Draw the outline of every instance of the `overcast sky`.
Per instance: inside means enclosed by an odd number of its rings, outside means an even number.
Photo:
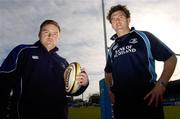
[[[58,45],[59,49],[58,54],[66,58],[70,62],[76,61],[80,63],[83,68],[84,66],[89,75],[90,80],[90,84],[87,90],[84,94],[86,98],[91,94],[99,92],[99,82],[104,76],[105,56],[103,24],[102,9],[102,5],[101,0],[30,0],[0,0],[0,41],[0,64],[14,46],[21,44],[27,44],[36,42],[38,39],[37,35],[39,30],[39,25],[46,19],[53,19],[57,21],[60,25],[62,30],[61,35],[60,41]],[[104,0],[105,6],[105,15],[111,6],[119,3],[123,4],[127,6],[131,12],[131,26],[133,26],[139,30],[146,30],[151,32],[159,38],[171,48],[176,53],[180,53],[180,46],[179,48],[180,41],[178,36],[180,33],[180,16],[179,14],[180,8],[177,6],[180,5],[180,1],[178,0],[157,0],[138,0],[138,2],[134,0]],[[108,47],[112,43],[109,39],[114,33],[108,21],[106,21],[106,28]],[[173,77],[175,79],[180,78],[178,69]],[[160,72],[159,68],[157,72]]]

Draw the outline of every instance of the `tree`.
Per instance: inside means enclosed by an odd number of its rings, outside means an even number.
[[[100,95],[98,94],[92,94],[89,98],[89,103],[92,105],[99,105],[100,103]]]

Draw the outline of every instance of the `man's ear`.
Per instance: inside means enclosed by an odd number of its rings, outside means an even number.
[[[129,24],[130,24],[131,18],[130,17],[127,19]]]

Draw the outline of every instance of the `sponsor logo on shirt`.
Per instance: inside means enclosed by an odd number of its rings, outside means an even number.
[[[115,53],[114,58],[118,57],[118,56],[130,53],[132,53],[136,52],[136,49],[131,46],[133,45],[129,45],[121,47],[119,49],[115,50]]]
[[[114,51],[118,46],[118,44],[116,44],[113,48]]]

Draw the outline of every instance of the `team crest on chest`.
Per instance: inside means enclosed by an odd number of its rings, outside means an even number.
[[[34,60],[39,59],[39,56],[34,55],[33,54],[32,59],[36,59]]]
[[[133,38],[129,40],[129,43],[134,44],[138,43],[138,39],[137,38]]]

